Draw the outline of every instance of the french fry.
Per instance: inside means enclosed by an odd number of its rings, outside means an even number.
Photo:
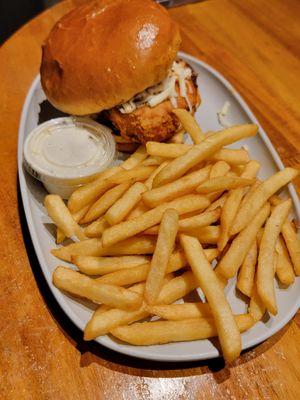
[[[146,206],[141,200],[129,214],[128,214],[126,219],[129,220],[137,217],[143,214],[147,211],[150,210]],[[162,169],[168,164],[168,161],[165,161],[155,169],[147,179],[145,182],[146,187],[150,190],[151,190],[153,181],[155,177],[159,172]]]
[[[62,230],[61,229],[57,227],[56,232],[56,242],[57,244],[61,244],[65,239],[66,237]]]
[[[121,325],[128,324],[146,317],[150,314],[144,302],[139,309],[132,311],[128,310],[124,310],[117,308],[113,308],[108,310],[102,311],[102,306],[99,307],[94,313],[91,319],[86,326],[84,332],[84,340],[90,340],[94,339],[99,336],[107,334],[111,330],[116,327]],[[131,286],[129,290],[141,294],[142,294],[144,290],[144,283],[141,283]],[[167,275],[164,280],[165,284],[172,280],[170,275]]]
[[[210,171],[209,179],[217,178],[218,177],[222,177],[226,175],[230,170],[230,165],[224,161],[217,161],[216,163],[212,165],[212,167]]]
[[[276,267],[276,274],[278,278],[281,283],[288,286],[292,284],[295,280],[295,276],[292,263],[290,259],[288,251],[284,242],[281,236],[279,236],[277,241],[276,243],[275,250],[277,254]]]
[[[223,195],[216,200],[211,203],[209,207],[208,206],[206,210],[207,212],[212,211],[220,207],[220,208],[224,208],[223,207],[227,198],[227,193],[224,193]]]
[[[255,323],[261,320],[265,313],[266,309],[265,305],[264,304],[260,298],[257,291],[257,287],[256,284],[254,284],[252,292],[249,306],[248,310],[249,314],[253,317],[254,323]]]
[[[287,219],[284,223],[282,227],[282,233],[284,240],[289,252],[294,268],[296,275],[299,276],[300,274],[300,241],[289,220]]]
[[[276,242],[278,238],[283,224],[288,215],[292,204],[291,200],[288,200],[274,207],[270,216],[266,223],[262,239],[260,245],[257,270],[257,289],[259,296],[265,305],[268,311],[274,315],[277,315],[277,307],[274,288],[274,259]]]
[[[211,316],[211,311],[208,303],[195,302],[197,303],[185,303],[179,304],[163,305],[153,306],[149,308],[150,313],[159,317],[166,320],[175,320],[173,321],[195,318],[199,318],[204,317]]]
[[[92,340],[99,336],[107,334],[111,330],[119,326],[124,324],[128,324],[133,322],[144,318],[148,316],[148,312],[145,304],[143,304],[136,310],[131,311],[118,308],[114,308],[107,310],[104,313],[100,308],[95,311],[91,319],[86,326],[84,332],[84,341]],[[134,287],[130,288],[130,290],[142,295],[144,288],[144,284],[139,284]]]
[[[166,273],[171,254],[175,245],[175,241],[178,228],[178,214],[176,210],[168,209],[163,214],[158,235],[155,251],[154,251],[146,281],[144,294],[144,298],[147,304],[151,305],[155,304],[161,290],[163,284],[163,280]]]
[[[228,164],[224,161],[218,161],[213,165],[212,166],[209,178],[210,180],[216,178],[224,177],[225,175],[229,174],[230,170],[230,165]],[[217,191],[210,193],[206,195],[208,199],[212,202],[219,198],[222,195],[223,191],[222,189],[221,191]]]
[[[145,184],[148,189],[149,190],[153,189],[152,188],[153,181],[156,176],[160,171],[161,170],[167,165],[168,165],[169,161],[164,161],[152,172],[145,182]]]
[[[148,155],[146,149],[147,148],[143,145],[140,145],[135,152],[124,161],[121,166],[122,166],[123,169],[128,170],[129,170],[137,166],[146,159]]]
[[[179,220],[178,227],[178,232],[184,232],[188,233],[190,231],[196,230],[203,227],[207,226],[215,222],[219,219],[221,212],[221,208],[216,209],[211,211],[204,212],[200,214],[190,217]],[[159,226],[157,225],[145,231],[144,230],[144,234],[158,234]]]
[[[109,189],[116,185],[120,184],[132,179],[135,181],[142,181],[148,178],[151,174],[155,168],[154,166],[138,166],[129,170],[125,170],[120,167],[114,167],[105,171],[105,179],[102,174],[98,179],[86,185],[81,187],[74,192],[72,194],[68,202],[68,207],[71,212],[75,212],[86,205],[86,204],[90,203],[98,198]]]
[[[243,188],[249,186],[255,182],[255,180],[253,179],[249,179],[237,177],[233,177],[226,176],[222,177],[219,177],[210,179],[199,185],[196,189],[197,192],[206,194],[218,191],[230,190],[232,189]]]
[[[120,184],[106,191],[90,208],[84,217],[81,221],[83,223],[89,223],[94,221],[105,213],[124,193],[129,189],[133,182],[133,179],[128,181]]]
[[[278,172],[268,179],[260,184],[248,200],[239,210],[236,216],[231,229],[231,235],[235,234],[239,232],[246,227],[249,222],[250,222],[257,212],[267,200],[281,188],[287,184],[291,181],[298,175],[298,170],[291,168],[286,168],[283,170]]]
[[[184,109],[182,109],[176,108],[178,109],[173,109],[172,111],[177,117],[181,123],[185,131],[188,132],[192,139],[195,144],[198,144],[202,142],[205,137],[205,136],[195,119],[191,114],[191,113]]]
[[[206,257],[201,245],[197,239],[183,234],[181,234],[180,241],[192,270],[198,283],[207,299],[213,316],[225,360],[229,362],[235,359],[241,353],[241,342],[240,333],[229,304],[225,296],[222,286],[221,286],[217,277]]]
[[[121,286],[129,285],[140,282],[146,280],[148,274],[150,269],[150,262],[131,268],[124,269],[110,273],[102,277],[98,278],[100,282],[114,285]],[[167,266],[166,273],[171,273],[176,271],[187,266],[187,260],[182,252],[174,252],[171,256]],[[211,261],[217,257],[218,253],[216,249],[205,249],[205,254],[209,261]]]
[[[201,227],[197,229],[191,230],[186,234],[193,236],[197,238],[201,244],[217,244],[219,238],[220,232],[220,226],[204,226],[206,227]]]
[[[250,160],[249,155],[247,151],[243,149],[233,149],[223,148],[225,149],[221,149],[208,158],[212,161],[223,161],[233,166],[240,166],[249,162]]]
[[[130,285],[136,283],[146,280],[147,277],[150,270],[150,261],[132,268],[128,268],[113,272],[99,278],[98,279],[99,282],[120,286]],[[171,256],[166,268],[166,273],[170,273],[178,270],[182,268],[187,266],[187,260],[182,252],[174,252]]]
[[[182,128],[180,128],[173,136],[169,141],[169,143],[183,143],[184,139],[185,130]]]
[[[90,207],[90,204],[87,205],[80,210],[75,213],[72,214],[72,217],[77,223],[80,222],[81,218],[83,218],[86,213]],[[57,226],[57,230],[56,243],[59,244],[63,242],[66,236],[65,235]],[[85,232],[84,230],[84,234],[86,234]]]
[[[134,313],[130,311],[124,310],[112,311],[117,309],[108,310],[109,314],[102,313],[98,316],[93,317],[91,321],[86,328],[84,336],[85,340],[90,340],[100,335],[108,333],[112,328],[112,326],[118,326],[133,322],[149,315],[149,312],[145,303],[144,302],[138,311]],[[162,304],[171,303],[184,296],[196,288],[197,284],[193,275],[191,272],[187,272],[175,278],[164,284],[164,285],[159,297],[159,302]],[[139,290],[143,291],[144,284],[139,284],[135,286],[141,285]],[[136,290],[138,289],[132,288],[130,290]]]
[[[99,197],[107,190],[114,186],[111,182],[106,179],[123,171],[124,171],[122,167],[116,166],[106,170],[101,173],[95,181],[93,181],[86,185],[81,187],[73,192],[70,197],[68,201],[68,207],[71,213],[75,213],[76,212],[97,199]]]
[[[179,224],[178,229],[181,232],[185,232],[207,226],[219,220],[221,212],[221,208],[216,208],[215,210],[202,212],[202,213],[195,216],[190,217],[179,220]]]
[[[175,209],[179,214],[183,214],[192,211],[204,209],[209,205],[209,201],[205,196],[191,194],[163,204],[149,211],[142,215],[131,220],[124,221],[105,230],[102,236],[102,242],[104,247],[108,247],[118,242],[142,232],[151,227],[159,223],[165,210],[169,208]]]
[[[233,277],[237,273],[245,258],[260,228],[266,220],[270,212],[270,206],[268,202],[263,207],[252,220],[250,224],[242,231],[237,236],[233,241],[230,246],[228,250],[224,255],[216,267],[216,271],[221,275],[229,279]]]
[[[189,169],[210,157],[214,153],[219,150],[224,146],[232,143],[246,137],[250,137],[256,135],[257,131],[257,126],[249,124],[250,125],[245,125],[235,126],[216,133],[212,136],[206,138],[198,145],[192,147],[188,152],[172,161],[163,169],[159,173],[154,180],[153,187],[158,187],[175,180],[185,174]]]
[[[207,166],[199,170],[191,173],[173,182],[152,190],[146,192],[142,195],[143,201],[147,206],[152,208],[155,207],[163,202],[169,201],[181,196],[189,193],[193,191],[199,184],[207,179],[209,175],[211,167]]]
[[[107,177],[108,181],[116,185],[120,184],[126,181],[133,179],[135,181],[134,182],[147,180],[146,179],[154,172],[156,168],[155,166],[142,166],[138,166],[129,170],[125,170],[118,173],[108,178]]]
[[[77,243],[73,243],[69,245],[62,247],[54,249],[51,252],[54,256],[64,261],[71,262],[71,257],[77,255],[104,256],[134,255],[148,254],[152,254],[154,252],[156,241],[156,237],[146,236],[141,236],[137,237],[133,237],[123,241],[113,246],[104,248],[103,247],[100,239],[95,238],[82,241]]]
[[[149,262],[150,260],[148,256],[137,255],[127,256],[107,257],[85,256],[75,255],[77,256],[72,256],[72,263],[74,263],[81,272],[87,275],[103,275],[108,274],[125,269],[130,269],[135,267]]]
[[[106,283],[112,285],[120,286],[131,285],[146,280],[148,274],[150,270],[150,262],[131,268],[128,268],[105,275],[97,279],[99,282]],[[166,272],[168,273],[176,271],[186,266],[186,260],[183,256],[179,257],[173,256],[173,257],[168,264]]]
[[[156,157],[163,160],[167,159],[171,160],[187,153],[193,146],[188,144],[179,143],[169,143],[147,142],[147,151],[152,157]],[[250,161],[249,156],[246,150],[242,149],[229,149],[225,148],[221,149],[208,157],[208,160],[217,162],[218,161],[223,161],[231,165],[236,166],[240,166],[241,164],[245,164]],[[157,159],[152,159],[148,164],[146,159],[143,165],[157,165]]]
[[[221,216],[221,232],[220,237],[218,242],[218,246],[219,250],[223,250],[225,247],[230,237],[229,232],[232,223],[236,215],[244,194],[246,193],[247,189],[245,188],[239,188],[234,190],[230,191],[223,206]],[[246,178],[250,179],[255,178],[260,168],[260,164],[256,161],[253,160],[246,164],[245,169],[241,175],[241,178]]]
[[[110,225],[114,225],[120,222],[125,219],[125,218],[134,207],[141,199],[143,194],[147,189],[146,185],[140,182],[137,182],[130,187],[129,187],[127,191],[116,201],[113,204],[107,211],[105,215],[105,219],[109,222]]]
[[[218,326],[212,317],[205,317],[201,318],[186,319],[179,321],[160,321],[136,323],[129,326],[119,326],[111,331],[112,335],[125,342],[135,345],[150,345],[196,340],[205,339],[217,336],[218,334]],[[248,314],[241,314],[232,319],[236,328],[240,337],[240,332],[250,329],[253,325],[253,318]],[[231,357],[226,360],[230,361]]]
[[[106,229],[110,226],[109,224],[104,217],[103,215],[102,217],[101,217],[84,228],[84,232],[87,237],[92,238],[96,238],[101,236],[105,229]]]
[[[257,259],[257,243],[255,239],[251,247],[244,260],[240,269],[237,281],[237,288],[244,294],[249,297],[251,297],[253,287],[254,283],[255,270]]]
[[[191,271],[187,271],[171,280],[170,282],[166,283],[161,291],[158,299],[156,304],[168,304],[172,303],[181,298],[185,296],[192,291],[197,288],[198,284],[192,272]]]
[[[286,245],[288,249],[289,254],[292,261],[295,272],[298,277],[300,274],[300,239],[298,238],[291,221],[287,218],[284,223],[282,227],[282,234]],[[283,200],[276,196],[272,196],[270,199],[271,204],[276,205],[280,204]]]
[[[60,196],[52,194],[48,194],[45,198],[44,204],[47,210],[48,214],[56,225],[64,234],[66,236],[70,238],[75,235],[79,240],[85,240],[86,237],[81,228],[73,218],[70,212]]]
[[[244,205],[256,190],[259,186],[261,183],[261,181],[260,180],[256,180],[256,182],[249,188],[245,189],[245,193],[243,198],[242,199],[240,204],[240,208],[244,206]]]
[[[118,266],[114,266],[120,270],[113,271],[99,278],[98,277],[99,282],[120,286],[128,285],[140,282],[146,280],[148,274],[150,269],[150,263],[149,261],[142,264],[136,266],[132,266],[122,269]],[[175,251],[171,256],[165,272],[170,273],[177,271],[182,268],[186,267],[188,264],[183,252]],[[211,261],[215,259],[218,255],[218,250],[214,248],[210,249],[205,249],[205,254],[208,260]],[[71,257],[74,258],[76,261],[76,257]],[[99,270],[95,268],[95,271]],[[77,267],[79,265],[76,263]],[[92,263],[96,263],[96,261]]]
[[[136,218],[146,213],[150,209],[142,202],[144,201],[140,201],[131,212],[127,215],[126,220],[131,220]]]
[[[157,156],[148,156],[142,163],[142,165],[147,166],[158,166],[162,164],[163,162],[167,160],[166,158]]]
[[[147,153],[151,156],[167,158],[176,158],[184,154],[193,147],[192,145],[183,143],[177,144],[179,143],[165,143],[152,141],[148,141],[146,144]]]
[[[136,309],[142,304],[142,296],[132,291],[119,287],[100,283],[69,268],[58,266],[53,273],[53,284],[58,288],[78,296],[83,297],[98,303],[102,303],[112,307],[118,307],[124,309]]]
[[[137,217],[143,214],[147,211],[149,210],[141,200],[132,210],[127,216],[126,219],[129,220]],[[150,191],[152,187],[153,180],[160,170],[165,167],[168,163],[168,161],[165,161],[155,169],[147,179],[145,182],[145,185]]]

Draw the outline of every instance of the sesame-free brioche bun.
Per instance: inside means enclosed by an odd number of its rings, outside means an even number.
[[[130,99],[135,95],[149,87],[157,84],[166,77],[179,48],[181,40],[178,27],[164,8],[151,0],[96,0],[79,6],[60,19],[53,28],[43,47],[43,52],[41,68],[41,79],[43,88],[48,99],[55,107],[64,112],[77,115],[85,115],[109,109]]]

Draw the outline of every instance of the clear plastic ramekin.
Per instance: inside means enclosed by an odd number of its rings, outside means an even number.
[[[43,183],[48,192],[60,195],[62,198],[67,199],[75,189],[93,180],[98,174],[109,166],[114,160],[116,153],[115,141],[110,129],[92,119],[72,116],[53,119],[37,126],[34,130],[30,132],[25,141],[24,148],[24,167],[32,176]]]

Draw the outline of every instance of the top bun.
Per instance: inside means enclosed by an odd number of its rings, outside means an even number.
[[[83,5],[76,8],[59,20],[53,28],[43,47],[43,54],[41,68],[41,79],[43,88],[48,99],[54,106],[62,111],[70,114],[81,115],[96,113],[113,107],[129,100],[135,95],[149,87],[157,84],[166,77],[179,48],[181,40],[178,27],[164,8],[151,0],[96,0]]]

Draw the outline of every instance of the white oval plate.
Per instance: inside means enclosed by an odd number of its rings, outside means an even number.
[[[29,230],[40,265],[51,290],[56,299],[64,311],[77,327],[83,330],[92,313],[91,309],[85,304],[65,295],[53,286],[51,278],[53,271],[58,264],[65,264],[50,254],[50,249],[55,247],[54,238],[45,224],[46,213],[42,203],[46,192],[40,184],[23,171],[22,164],[24,140],[29,133],[38,123],[39,105],[45,98],[40,83],[40,77],[37,76],[29,91],[23,108],[19,130],[18,151],[18,163],[20,187]],[[217,130],[221,128],[218,122],[217,113],[222,107],[225,101],[229,101],[231,105],[229,115],[230,122],[235,124],[253,122],[259,126],[259,134],[254,138],[247,139],[239,142],[232,147],[239,147],[244,144],[248,147],[251,157],[261,162],[262,167],[260,177],[265,178],[283,168],[283,164],[267,136],[245,102],[232,86],[217,72],[206,64],[182,52],[181,57],[191,64],[199,75],[198,82],[203,102],[195,115],[204,131]],[[162,345],[136,347],[115,341],[110,336],[98,337],[97,342],[111,349],[130,356],[159,361],[187,361],[208,359],[220,356],[218,349],[208,340],[166,344]],[[296,279],[295,283],[287,289],[281,289],[276,282],[276,293],[279,311],[277,316],[266,318],[264,322],[259,322],[250,330],[242,334],[242,348],[246,349],[263,341],[277,332],[292,318],[299,308],[300,300],[300,280]],[[233,279],[227,287],[229,301],[235,313],[245,312],[246,308],[245,303],[236,296]],[[289,185],[288,191],[293,200],[295,214],[300,220],[300,212],[299,201],[293,186]]]

